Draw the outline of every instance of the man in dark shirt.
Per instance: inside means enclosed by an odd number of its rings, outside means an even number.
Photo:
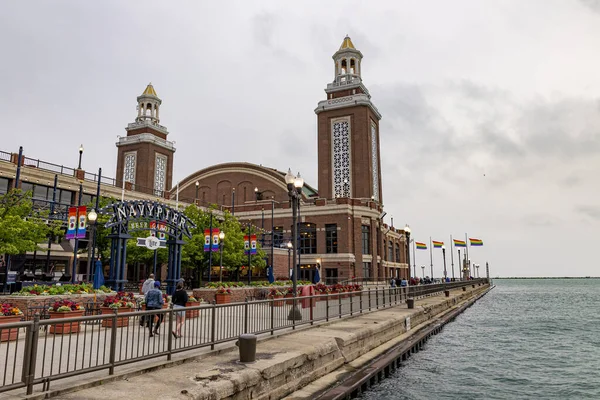
[[[157,310],[162,308],[164,302],[160,288],[160,281],[154,281],[154,288],[148,291],[145,296],[146,310]],[[149,335],[151,338],[155,334],[159,334],[158,330],[161,322],[160,315],[157,321],[156,327],[153,330],[155,315],[151,315],[148,319],[148,325],[150,333]]]

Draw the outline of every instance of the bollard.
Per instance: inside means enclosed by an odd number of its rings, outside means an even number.
[[[256,354],[256,350],[257,336],[253,334],[241,334],[236,344],[239,348],[240,358],[240,362],[245,363],[250,363],[255,362]]]
[[[449,297],[450,296],[450,292],[451,291],[447,290],[443,293],[445,293],[445,297]]]
[[[408,298],[406,301],[409,309],[414,309],[414,298]]]

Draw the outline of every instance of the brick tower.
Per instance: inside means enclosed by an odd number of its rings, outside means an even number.
[[[173,158],[175,150],[174,143],[167,140],[168,133],[167,128],[159,124],[159,109],[162,102],[152,85],[148,84],[147,88],[137,99],[138,104],[137,109],[138,113],[134,123],[129,123],[126,129],[128,136],[120,137],[117,143],[118,153],[116,176],[117,185],[121,187],[124,178],[126,187],[130,184],[134,190],[163,197],[171,187],[172,183]]]
[[[334,65],[334,81],[326,86],[327,99],[319,102],[315,112],[318,117],[318,188],[319,196],[328,199],[339,198],[371,198],[382,204],[382,196],[379,143],[379,123],[381,115],[370,99],[371,97],[361,78],[363,53],[356,49],[350,38],[346,36],[337,52],[333,55]]]

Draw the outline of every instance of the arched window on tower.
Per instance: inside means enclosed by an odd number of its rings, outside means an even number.
[[[148,103],[145,108],[144,116],[151,116],[152,112],[152,104]]]
[[[346,74],[347,72],[347,64],[345,58],[343,61],[342,59],[341,66],[341,71],[340,71],[342,75]]]
[[[351,59],[350,64],[350,72],[351,74],[355,74],[356,72],[356,63],[355,59]]]

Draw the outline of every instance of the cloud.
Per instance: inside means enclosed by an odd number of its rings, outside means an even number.
[[[580,205],[576,207],[576,212],[594,220],[600,220],[600,206],[586,205]]]
[[[593,11],[599,13],[600,13],[600,0],[579,0],[582,4],[589,8]]]

